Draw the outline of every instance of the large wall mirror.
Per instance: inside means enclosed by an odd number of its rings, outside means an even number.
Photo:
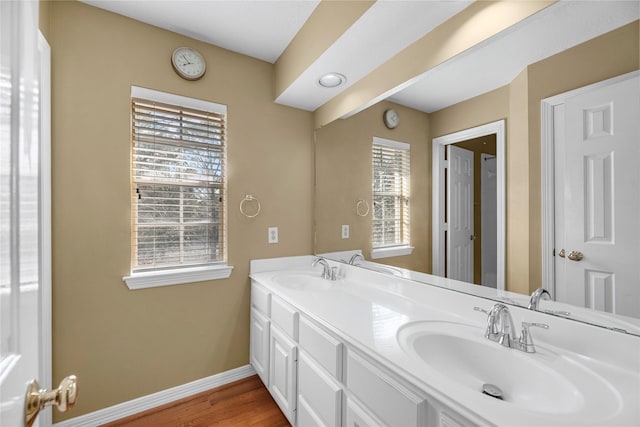
[[[552,55],[521,65],[511,65],[510,43],[521,43],[520,50],[544,50],[549,36],[523,37],[528,26],[541,26],[537,16],[428,72],[378,103],[316,129],[315,253],[321,254],[360,250],[366,261],[389,267],[378,270],[504,302],[526,306],[533,291],[543,286],[557,301],[544,301],[543,311],[640,336],[640,227],[637,220],[640,198],[636,183],[640,182],[640,131],[637,118],[640,113],[640,53],[638,8],[618,1],[597,13],[611,13],[609,27],[594,35],[586,31],[583,40],[574,40]],[[372,144],[377,137],[410,145],[410,173],[407,217],[398,219],[410,237],[404,255],[379,258],[371,255],[375,211],[385,208],[373,200]],[[488,61],[497,61],[511,72],[504,81],[482,74]],[[461,232],[460,244],[453,239],[452,225],[454,216],[472,227]],[[387,109],[396,110],[400,125],[390,130],[382,118]],[[483,88],[462,99],[457,84],[471,86],[476,82]],[[579,26],[581,17],[560,13],[553,19]],[[453,164],[465,165],[469,181],[456,178]],[[595,146],[613,134],[623,139],[607,146]],[[573,132],[582,143],[572,147],[566,136]],[[622,129],[623,117],[630,114],[629,129]],[[620,259],[617,267],[607,263],[607,257]],[[444,81],[449,83],[451,96],[448,100]],[[350,226],[347,239],[343,234],[344,225]],[[363,200],[371,207],[364,215]],[[441,174],[433,168],[446,165]],[[487,88],[485,79],[496,83]],[[583,26],[593,26],[586,17]],[[615,151],[624,144],[627,151]],[[467,132],[470,138],[457,138]]]

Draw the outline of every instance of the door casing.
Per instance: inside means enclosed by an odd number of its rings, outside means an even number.
[[[497,274],[496,281],[498,290],[505,290],[505,156],[505,119],[435,138],[432,141],[432,274],[439,276],[444,276],[445,268],[445,232],[447,228],[445,213],[445,193],[444,189],[445,179],[445,149],[447,145],[492,134],[496,134],[496,186],[497,248]]]

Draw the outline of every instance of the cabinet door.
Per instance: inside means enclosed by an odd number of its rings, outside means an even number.
[[[347,357],[346,384],[349,390],[374,414],[387,425],[392,426],[414,427],[426,425],[427,407],[427,401],[408,389],[393,378],[360,356],[349,351]]]
[[[298,401],[299,405],[298,424],[305,427],[310,426],[320,426],[325,427],[338,426],[341,424],[342,390],[335,380],[334,380],[304,352],[300,352],[298,362]],[[308,416],[304,416],[303,411]],[[305,408],[301,408],[304,404]]]
[[[251,315],[250,340],[250,360],[252,365],[264,384],[268,386],[269,376],[269,347],[270,323],[268,319],[262,315],[254,308],[251,308]]]
[[[271,324],[270,345],[270,355],[269,389],[276,402],[292,424],[295,425],[295,417],[296,401],[297,349],[294,342],[276,327]]]
[[[382,424],[377,421],[364,409],[354,401],[348,397],[346,400],[346,415],[345,417],[346,423],[345,427],[382,427]]]

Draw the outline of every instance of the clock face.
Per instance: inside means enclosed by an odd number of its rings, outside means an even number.
[[[206,64],[203,57],[196,51],[190,48],[177,48],[172,55],[172,63],[177,73],[182,77],[188,80],[196,80],[202,77],[206,70]]]
[[[384,111],[383,120],[385,124],[389,129],[393,129],[398,126],[399,122],[399,116],[397,112],[393,109],[388,109]]]

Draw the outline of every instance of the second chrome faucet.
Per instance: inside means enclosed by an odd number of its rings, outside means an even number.
[[[512,348],[529,353],[535,353],[536,351],[529,329],[531,326],[546,329],[550,326],[546,324],[538,323],[522,322],[522,332],[518,339],[509,309],[506,305],[497,302],[488,312],[482,308],[474,307],[474,310],[487,313],[487,324],[484,337],[505,347]]]
[[[323,267],[322,278],[328,280],[337,280],[337,267],[331,267],[326,259],[321,257],[316,257],[312,263],[312,267],[314,267],[318,264],[321,264]]]

